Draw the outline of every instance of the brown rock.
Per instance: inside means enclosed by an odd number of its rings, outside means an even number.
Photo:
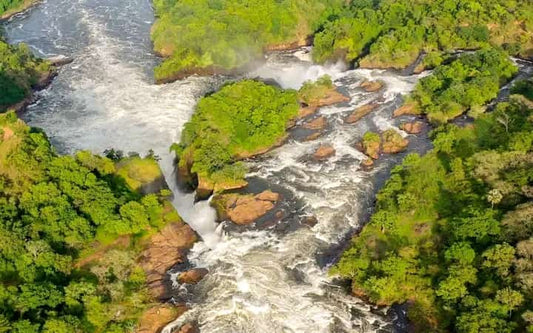
[[[401,129],[410,134],[417,134],[421,133],[422,129],[423,129],[424,123],[420,121],[413,121],[415,122],[405,123],[401,124],[400,129]]]
[[[188,309],[184,306],[173,306],[169,304],[159,304],[145,311],[141,316],[138,323],[135,333],[153,333],[160,332],[162,328],[171,322],[184,313]]]
[[[335,155],[336,151],[331,145],[321,145],[315,152],[313,155],[313,158],[317,160],[321,160],[326,159],[334,155]]]
[[[362,150],[365,154],[373,159],[378,159],[381,149],[381,139],[378,133],[370,132],[370,131],[365,133],[361,142],[360,147],[362,147]]]
[[[362,161],[362,165],[365,167],[369,167],[373,166],[374,162],[375,161],[371,158],[366,158],[366,159]]]
[[[196,191],[196,199],[199,200],[205,200],[209,198],[213,193],[215,185],[210,179],[200,176],[198,178],[198,185]]]
[[[147,284],[153,297],[158,299],[164,297],[166,289],[164,281],[167,271],[177,263],[181,263],[185,261],[185,251],[191,248],[197,240],[196,234],[188,225],[181,221],[168,224],[156,234],[151,237],[145,249],[141,254],[139,261],[147,276]]]
[[[307,216],[305,217],[304,217],[301,223],[307,226],[311,227],[315,226],[318,222],[318,219],[314,216]]]
[[[324,116],[320,116],[320,117],[314,119],[309,122],[305,123],[302,127],[307,129],[316,130],[322,130],[327,126],[327,122],[325,117]]]
[[[404,115],[415,115],[420,113],[417,109],[416,104],[412,103],[408,103],[397,109],[393,112],[393,116],[396,117],[398,117]]]
[[[367,92],[376,92],[383,88],[384,83],[380,81],[376,81],[364,80],[359,86]]]
[[[192,323],[187,323],[180,327],[180,329],[175,333],[199,333],[199,331],[196,325]]]
[[[277,202],[280,198],[280,194],[278,193],[273,192],[269,190],[267,190],[257,194],[255,198],[258,200],[265,201]]]
[[[344,102],[350,101],[350,98],[340,93],[334,89],[333,89],[328,92],[324,98],[321,98],[315,106],[320,107],[332,105]]]
[[[400,134],[393,129],[389,129],[383,133],[383,152],[391,154],[398,153],[406,149],[409,143],[409,141],[401,136]]]
[[[351,124],[356,122],[360,120],[362,118],[370,113],[378,107],[378,104],[372,103],[370,103],[357,108],[356,110],[345,119],[345,123]]]
[[[211,202],[212,206],[216,209],[218,220],[224,220],[228,219],[233,222],[240,225],[249,224],[261,217],[274,208],[276,203],[280,200],[280,195],[268,190],[256,195],[245,195],[232,193],[228,194],[222,194],[216,195]]]
[[[318,108],[315,106],[309,106],[305,107],[301,107],[298,114],[298,118],[301,119],[311,115],[315,113],[316,112]]]
[[[204,276],[208,274],[208,270],[204,268],[195,268],[184,272],[182,272],[179,274],[177,279],[179,283],[192,284],[196,284],[201,280],[202,280]]]
[[[304,141],[310,141],[315,140],[321,136],[322,134],[322,132],[318,131],[316,132],[311,134],[304,139]]]

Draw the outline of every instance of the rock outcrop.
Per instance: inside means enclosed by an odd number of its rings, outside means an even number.
[[[180,329],[175,333],[199,333],[199,330],[196,324],[191,323],[187,323],[180,327]]]
[[[364,153],[372,159],[378,159],[381,148],[381,139],[379,135],[379,134],[371,132],[367,132],[363,137],[361,144],[363,152]]]
[[[186,284],[196,284],[203,279],[204,276],[208,274],[208,270],[204,268],[195,268],[190,270],[182,272],[178,275],[177,280],[179,283]]]
[[[220,221],[229,220],[238,225],[246,225],[251,223],[261,217],[274,208],[276,204],[280,199],[280,194],[268,190],[255,195],[251,194],[240,194],[232,193],[215,195],[210,203],[217,210],[217,219]]]
[[[360,85],[361,88],[363,89],[367,92],[376,92],[382,89],[384,85],[383,82],[379,81],[364,80]]]
[[[184,313],[187,309],[183,306],[175,306],[168,304],[160,304],[154,306],[143,313],[139,320],[135,333],[155,333],[160,332],[161,329],[168,324]]]
[[[326,145],[322,145],[317,149],[313,155],[314,160],[324,160],[330,157],[335,155],[336,151],[331,145],[327,144]]]
[[[409,143],[409,141],[401,136],[395,129],[391,129],[384,132],[382,136],[383,136],[383,143],[382,147],[383,152],[391,154],[398,153],[406,149]]]
[[[146,249],[141,253],[139,262],[146,273],[146,281],[151,294],[155,299],[163,299],[167,297],[167,285],[165,280],[167,271],[176,264],[185,262],[186,258],[186,251],[191,248],[197,240],[197,235],[187,224],[181,221],[177,221],[168,224],[156,234],[151,237],[146,246]]]
[[[327,121],[325,117],[324,116],[320,116],[320,117],[314,119],[302,125],[303,128],[313,130],[321,130],[325,129],[327,125]]]
[[[418,134],[422,132],[424,125],[424,123],[420,121],[416,121],[412,122],[404,123],[400,125],[400,129],[410,134]]]
[[[356,122],[363,118],[365,116],[369,114],[373,111],[378,107],[378,104],[374,103],[370,103],[359,107],[352,112],[346,119],[345,117],[345,123],[351,124]]]
[[[397,109],[393,112],[393,116],[396,117],[402,116],[405,115],[415,115],[420,114],[419,110],[417,108],[416,104],[412,103],[408,103]]]

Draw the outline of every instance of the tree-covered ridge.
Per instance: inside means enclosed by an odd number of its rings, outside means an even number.
[[[33,87],[39,84],[41,80],[48,78],[52,70],[50,64],[46,61],[36,58],[25,44],[15,45],[10,45],[2,41],[0,36],[0,92],[0,112],[5,112],[7,108],[21,101],[30,95]]]
[[[205,70],[230,70],[239,68],[261,57],[264,49],[283,44],[302,45],[315,29],[322,13],[329,7],[338,7],[342,0],[212,0],[185,0],[181,1],[157,0],[154,3],[158,19],[152,28],[152,38],[155,50],[168,58],[155,70],[156,79],[161,81],[177,77],[184,73],[201,72]]]
[[[9,16],[9,15],[23,10],[32,4],[37,0],[0,0],[0,18]]]
[[[341,58],[349,62],[356,60],[364,67],[383,68],[404,68],[413,63],[422,52],[430,53],[428,65],[438,65],[440,52],[448,52],[459,49],[474,49],[494,45],[502,46],[512,55],[527,57],[533,56],[533,7],[530,1],[501,0],[365,0],[350,2],[344,7],[333,12],[315,36],[313,54],[316,61],[322,62],[332,59]]]
[[[285,135],[288,121],[297,115],[299,107],[297,91],[287,91],[255,81],[246,80],[226,85],[217,92],[200,100],[191,119],[184,127],[181,140],[179,145],[173,145],[179,159],[179,168],[187,173],[195,174],[201,179],[217,184],[233,184],[241,182],[246,171],[242,163],[236,162],[240,159],[265,151],[280,141]]]
[[[0,116],[0,331],[18,333],[49,332],[60,333],[83,332],[126,332],[133,328],[140,313],[152,302],[145,285],[145,273],[136,262],[142,240],[169,221],[180,220],[167,201],[155,194],[143,196],[131,190],[123,178],[116,176],[115,161],[83,151],[73,156],[58,156],[43,133],[26,125],[10,112]],[[136,163],[137,158],[122,160],[118,163]],[[101,249],[105,249],[105,255],[97,255]]]
[[[447,125],[432,132],[434,149],[422,157],[415,154],[409,155],[402,164],[394,169],[390,178],[377,197],[377,208],[370,221],[355,238],[331,273],[352,279],[352,289],[355,294],[367,296],[370,300],[379,304],[409,303],[409,317],[421,332],[450,330],[458,332],[533,332],[533,177],[533,101],[525,97],[532,93],[531,84],[521,83],[515,91],[524,95],[513,95],[508,102],[501,102],[492,113],[482,115],[470,126],[462,127]]]
[[[430,121],[437,123],[443,123],[460,115],[468,110],[473,117],[485,111],[483,105],[497,97],[501,86],[508,82],[516,73],[518,69],[504,52],[493,49],[484,49],[470,54],[463,54],[448,64],[439,65],[432,74],[420,80],[411,96],[407,102],[414,109],[427,115]]]

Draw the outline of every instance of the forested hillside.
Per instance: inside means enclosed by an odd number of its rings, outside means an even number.
[[[529,1],[501,0],[415,0],[374,0],[352,1],[329,0],[239,1],[232,0],[200,1],[179,1],[157,0],[155,5],[158,18],[151,32],[155,50],[167,58],[156,70],[156,80],[163,82],[195,73],[203,74],[238,69],[261,57],[265,50],[288,48],[305,44],[307,39],[314,40],[313,58],[319,63],[341,59],[350,63],[356,61],[363,67],[378,68],[405,68],[415,62],[420,54],[427,54],[417,70],[434,67],[443,61],[448,53],[461,49],[476,49],[492,45],[502,47],[508,54],[523,57],[533,57],[533,7]]]
[[[442,52],[449,52],[459,49],[474,49],[491,45],[502,46],[509,54],[524,57],[533,57],[533,7],[530,1],[497,0],[365,0],[351,2],[328,17],[315,36],[313,56],[315,60],[320,62],[340,58],[350,62],[357,60],[361,66],[373,68],[404,68],[413,63],[422,52],[429,53],[425,65],[432,67],[442,62]]]
[[[29,7],[37,1],[38,0],[0,0],[0,18],[6,18]]]
[[[402,165],[395,168],[390,178],[377,197],[377,208],[368,225],[358,234],[331,273],[352,279],[352,292],[379,304],[408,303],[409,317],[420,332],[433,332],[449,330],[468,333],[485,332],[533,332],[533,204],[533,99],[533,84],[531,80],[516,84],[509,102],[501,102],[492,113],[481,115],[471,126],[444,125],[431,133],[434,149],[422,157],[415,154],[407,156]]]
[[[37,58],[33,56],[28,47],[24,44],[16,45],[10,45],[2,41],[0,35],[0,92],[0,113],[5,112],[7,108],[21,101],[30,95],[32,91],[32,87],[35,87],[44,81],[50,76],[52,69],[48,62]]]
[[[155,71],[156,79],[163,81],[188,74],[237,69],[262,56],[263,50],[307,45],[307,40],[318,27],[321,16],[328,11],[339,6],[345,1],[339,0],[244,0],[218,0],[182,1],[156,0],[154,3],[158,19],[153,27],[152,34],[155,50],[167,58]]]
[[[145,272],[137,263],[137,256],[142,248],[143,240],[167,223],[179,221],[179,217],[167,201],[159,195],[153,194],[143,196],[128,185],[157,179],[161,175],[156,161],[151,158],[144,160],[135,157],[114,161],[82,150],[74,156],[57,156],[43,132],[28,127],[11,112],[0,115],[0,264],[0,331],[18,333],[43,332],[67,333],[76,332],[129,332],[135,325],[138,317],[152,300],[147,291]],[[134,167],[127,167],[130,163],[141,164]]]

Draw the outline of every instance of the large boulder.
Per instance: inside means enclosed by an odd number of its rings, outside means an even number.
[[[148,287],[152,296],[157,299],[162,299],[167,297],[167,290],[166,273],[170,268],[176,264],[185,262],[186,258],[186,251],[191,248],[197,240],[197,235],[187,224],[181,221],[177,221],[168,224],[156,234],[151,237],[146,245],[145,250],[141,253],[139,261],[146,274]]]
[[[240,194],[232,193],[215,195],[210,203],[217,210],[217,219],[220,221],[229,220],[238,225],[246,225],[251,223],[261,217],[274,208],[276,204],[280,199],[280,194],[268,190],[255,195],[251,194]]]
[[[187,323],[180,327],[180,329],[175,333],[199,333],[199,330],[195,323]]]
[[[317,149],[313,155],[314,160],[323,160],[335,155],[336,151],[331,145],[327,144],[326,145],[322,145]]]
[[[365,116],[369,114],[373,111],[378,107],[378,104],[374,103],[370,103],[359,107],[352,112],[345,120],[345,123],[351,124],[356,122],[363,118]]]
[[[325,129],[327,125],[327,121],[325,117],[324,116],[320,116],[320,117],[314,119],[304,124],[303,125],[302,127],[306,129],[315,130],[321,130]]]
[[[204,276],[208,274],[208,270],[204,268],[195,268],[190,270],[182,272],[178,275],[177,280],[179,283],[186,284],[196,284],[201,280],[202,280]]]
[[[424,125],[424,123],[420,121],[413,121],[415,122],[410,122],[404,123],[400,125],[400,129],[410,134],[418,134],[422,132]]]
[[[414,103],[407,103],[393,112],[393,117],[397,117],[405,115],[416,115],[420,114],[420,112],[417,107],[418,106]]]
[[[320,107],[332,105],[337,104],[342,102],[346,102],[350,101],[350,98],[342,94],[336,90],[334,89],[329,90],[324,97],[318,100],[318,101],[314,106]]]
[[[384,85],[382,81],[377,80],[375,81],[367,80],[365,79],[359,86],[367,92],[376,92],[382,89]]]
[[[175,306],[168,304],[159,304],[150,308],[143,313],[139,319],[137,326],[134,333],[155,333],[159,332],[168,324],[184,313],[188,309],[184,306]]]
[[[403,138],[400,133],[393,129],[389,129],[383,133],[383,152],[391,154],[398,153],[406,149],[409,143],[408,139]]]
[[[372,132],[367,132],[363,137],[361,144],[364,153],[368,156],[373,159],[378,159],[381,147],[381,139],[379,135],[379,134]]]

